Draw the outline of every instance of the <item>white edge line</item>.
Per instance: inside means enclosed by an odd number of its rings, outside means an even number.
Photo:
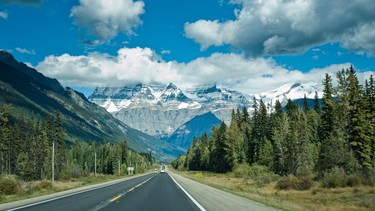
[[[176,180],[168,173],[168,174],[172,179],[179,187],[194,203],[201,211],[205,211],[207,210],[189,194]]]
[[[79,194],[94,190],[107,187],[113,185],[126,181],[133,178],[129,177],[131,178],[124,178],[127,179],[123,181],[119,181],[114,183],[108,184],[103,186],[95,187],[88,189],[73,193],[49,199],[34,203],[18,207],[13,208],[8,210],[9,211],[13,211],[30,207],[41,204],[56,200],[63,198],[64,198]],[[142,176],[144,175],[139,175]]]

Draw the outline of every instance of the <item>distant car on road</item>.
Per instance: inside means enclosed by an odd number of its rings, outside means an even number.
[[[162,165],[160,173],[165,173],[165,165]]]

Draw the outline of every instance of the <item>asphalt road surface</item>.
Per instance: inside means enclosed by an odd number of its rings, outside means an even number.
[[[200,210],[194,203],[172,179],[167,173],[150,174],[105,187],[54,200],[33,205],[14,209],[13,210],[48,211],[52,210],[56,211],[107,210],[143,210],[141,211],[154,210],[173,211],[177,210],[181,211]]]

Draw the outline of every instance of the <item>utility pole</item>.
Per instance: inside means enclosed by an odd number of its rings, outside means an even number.
[[[96,150],[95,152],[95,170],[94,174],[96,177],[96,156],[97,158],[96,154]]]
[[[119,175],[121,174],[121,168],[120,159],[118,163]]]
[[[54,182],[54,143],[53,141],[52,148],[52,182]]]

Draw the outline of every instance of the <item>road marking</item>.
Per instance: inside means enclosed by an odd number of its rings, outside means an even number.
[[[111,199],[112,200],[108,200],[92,209],[89,210],[92,211],[96,211],[101,209],[109,205],[110,203],[115,201],[120,198],[124,196],[128,193],[132,191],[136,188],[147,182],[157,175],[158,174],[154,174],[153,176],[144,181],[130,189],[121,193],[116,197]]]
[[[120,195],[110,200],[112,202],[113,202],[120,198],[122,196]]]
[[[168,174],[171,178],[178,186],[193,202],[201,211],[205,211],[207,210],[189,194],[175,179],[168,173]]]

